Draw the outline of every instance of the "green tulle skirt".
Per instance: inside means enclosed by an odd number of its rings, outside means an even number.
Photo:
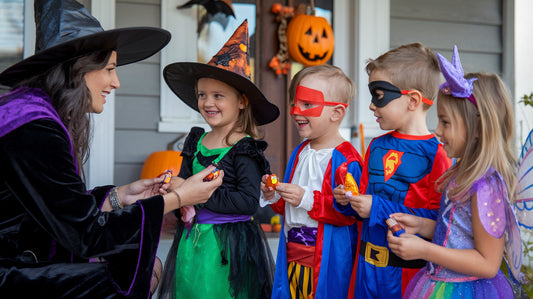
[[[230,284],[228,279],[230,263],[227,259],[223,259],[220,253],[220,249],[213,228],[213,224],[195,224],[187,237],[186,229],[182,235],[177,256],[177,264],[181,266],[176,268],[175,284],[177,292],[175,298],[233,298],[230,294]]]

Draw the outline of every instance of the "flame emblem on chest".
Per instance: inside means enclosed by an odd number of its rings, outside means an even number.
[[[403,152],[396,151],[391,149],[388,152],[383,158],[384,176],[384,178],[385,182],[392,177],[398,168],[401,164],[401,158],[403,154]]]

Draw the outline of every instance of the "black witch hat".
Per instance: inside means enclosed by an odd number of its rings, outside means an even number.
[[[35,0],[36,45],[35,54],[13,65],[0,74],[0,84],[11,86],[22,80],[44,73],[60,63],[81,57],[97,51],[108,50],[115,50],[117,54],[117,66],[124,65],[145,59],[156,53],[170,41],[170,33],[164,29],[149,27],[136,27],[122,28],[104,31],[99,22],[79,3],[73,0]]]

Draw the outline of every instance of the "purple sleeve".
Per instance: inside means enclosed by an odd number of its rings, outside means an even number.
[[[480,220],[485,230],[492,236],[496,238],[501,238],[505,232],[506,226],[506,222],[505,205],[508,200],[507,191],[504,180],[498,172],[494,171],[490,172],[487,175],[475,182],[472,187],[472,194],[477,194],[477,202]]]

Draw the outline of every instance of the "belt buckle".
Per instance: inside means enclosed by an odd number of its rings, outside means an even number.
[[[374,245],[368,242],[366,243],[365,254],[365,260],[366,262],[376,266],[377,267],[386,267],[388,264],[389,256],[389,252],[387,248],[385,247]]]

